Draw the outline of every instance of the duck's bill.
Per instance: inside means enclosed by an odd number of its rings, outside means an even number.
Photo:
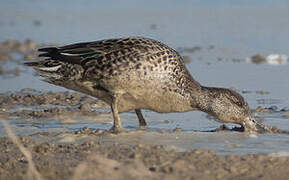
[[[243,124],[244,130],[245,132],[254,133],[263,133],[270,132],[270,129],[264,125],[257,122],[254,118],[250,117],[249,117],[243,122],[242,126]]]

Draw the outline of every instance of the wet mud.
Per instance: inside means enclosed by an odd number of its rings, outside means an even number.
[[[181,152],[175,149],[159,145],[129,144],[121,143],[112,140],[117,135],[105,134],[93,134],[86,133],[91,130],[84,130],[83,132],[73,133],[74,132],[60,134],[50,133],[43,133],[20,137],[20,142],[31,152],[37,171],[41,174],[44,179],[150,179],[249,179],[287,179],[289,160],[288,154],[284,156],[282,153],[262,154],[233,155],[221,156],[210,150],[198,149]],[[30,177],[27,171],[28,167],[28,161],[11,140],[5,137],[0,139],[0,179],[29,179]],[[56,137],[61,137],[65,134],[71,138],[75,138],[73,142],[69,141],[58,141]]]
[[[19,117],[27,119],[50,119],[57,116],[58,118],[68,116],[66,117],[81,116],[97,116],[100,112],[95,110],[98,108],[108,108],[108,105],[103,102],[89,96],[77,93],[65,92],[53,92],[41,93],[35,90],[31,89],[22,89],[21,91],[13,93],[6,93],[0,94],[0,114],[2,118],[9,119],[9,117]]]

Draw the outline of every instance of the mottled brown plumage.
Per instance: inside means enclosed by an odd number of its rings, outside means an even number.
[[[252,122],[248,105],[240,95],[234,91],[222,88],[212,88],[201,86],[198,82],[194,80],[185,66],[181,56],[173,49],[155,40],[139,37],[128,37],[130,38],[111,39],[92,42],[74,44],[60,47],[49,47],[38,50],[45,53],[39,55],[48,59],[39,62],[27,63],[35,68],[41,76],[43,76],[47,82],[85,93],[98,98],[111,105],[114,121],[113,131],[118,132],[122,129],[119,113],[134,110],[138,116],[139,122],[141,128],[146,128],[146,123],[141,113],[140,109],[147,109],[161,113],[176,112],[182,112],[194,110],[200,110],[208,113],[225,122],[239,123],[243,126]]]

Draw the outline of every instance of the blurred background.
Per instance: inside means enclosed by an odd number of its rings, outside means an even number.
[[[1,0],[0,13],[0,31],[1,29],[0,41],[11,39],[24,40],[28,38],[36,41],[40,43],[57,43],[61,44],[82,41],[88,41],[107,38],[127,36],[145,36],[163,41],[175,47],[183,46],[202,45],[211,45],[235,48],[241,48],[241,51],[258,52],[262,53],[276,51],[283,53],[288,52],[288,42],[287,38],[289,26],[288,13],[289,2],[285,0],[235,0],[231,1],[227,0],[207,0],[203,1],[195,0],[161,0],[157,1],[151,0],[141,0],[137,1],[131,0],[116,1],[110,0],[95,1],[89,0],[74,0],[66,1],[52,0],[48,1],[36,0]]]

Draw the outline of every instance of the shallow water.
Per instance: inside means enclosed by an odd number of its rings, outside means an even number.
[[[124,1],[120,4],[111,4],[111,2],[79,1],[72,1],[68,4],[56,1],[43,2],[30,0],[16,1],[7,0],[1,2],[0,13],[0,24],[1,32],[0,41],[11,39],[22,40],[29,38],[39,43],[54,44],[61,44],[132,35],[144,36],[157,39],[177,49],[199,47],[201,49],[194,52],[185,51],[181,53],[190,57],[191,61],[187,66],[194,78],[204,85],[209,86],[235,88],[244,96],[253,110],[259,105],[265,108],[277,106],[277,113],[259,113],[254,115],[264,119],[262,123],[289,130],[289,123],[288,116],[284,116],[279,110],[284,109],[289,109],[288,76],[289,68],[288,61],[285,65],[256,64],[245,62],[245,58],[250,57],[258,53],[265,56],[273,53],[289,55],[289,43],[287,37],[289,30],[289,14],[287,1],[239,1],[232,3],[223,0],[218,4],[208,1],[200,4],[194,1],[185,1],[181,3],[173,1],[156,1],[135,3],[129,0]],[[263,153],[283,151],[289,151],[288,135],[273,135],[269,134],[252,137],[230,132],[218,133],[199,132],[188,135],[188,131],[209,131],[217,127],[221,124],[209,119],[205,113],[198,112],[159,114],[145,110],[144,114],[152,130],[181,128],[187,132],[180,136],[177,142],[173,140],[177,134],[166,134],[162,141],[180,148],[209,148],[221,153]],[[34,121],[23,119],[17,119],[9,121],[18,134],[27,134],[42,131],[58,131],[75,130],[87,126],[91,128],[101,128],[108,129],[111,125],[109,116],[102,122],[98,118],[97,123],[91,119],[75,119],[69,123],[54,119],[50,121]],[[33,76],[33,71],[15,63],[7,63],[4,68],[17,67],[24,71],[15,77],[0,77],[0,92],[14,92],[27,87],[43,91],[64,91],[66,89],[42,82],[38,77]],[[136,116],[131,113],[126,113],[121,116],[124,121],[124,127],[133,130],[137,128]],[[5,135],[4,131],[0,124],[0,136]],[[147,139],[157,136],[148,132]],[[52,5],[57,2],[57,6]],[[267,93],[257,93],[263,91]]]

